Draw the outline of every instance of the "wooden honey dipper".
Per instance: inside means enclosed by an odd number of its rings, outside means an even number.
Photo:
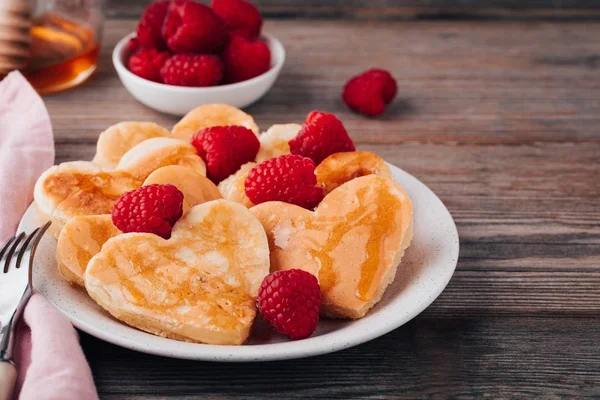
[[[26,68],[30,55],[31,39],[29,34],[32,24],[31,8],[26,0],[0,0],[0,75],[4,75],[12,70]]]

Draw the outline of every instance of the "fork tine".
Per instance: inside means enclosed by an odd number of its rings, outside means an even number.
[[[2,249],[1,251],[0,249],[0,264],[1,264],[5,254],[7,251],[11,246],[13,242],[16,238],[16,236],[13,236],[5,243]]]
[[[3,272],[6,273],[8,272],[13,255],[17,247],[25,235],[24,231],[22,233],[18,235],[10,247],[8,251],[5,256],[5,262]]]
[[[17,269],[20,268],[23,257],[31,241],[32,241],[36,234],[40,229],[40,227],[38,227],[30,234],[28,236],[25,241],[21,247],[17,257],[16,266]]]
[[[32,278],[33,264],[36,251],[39,244],[42,238],[47,230],[51,225],[51,221],[48,221],[45,225],[40,228],[35,235],[35,238],[28,244],[26,252],[29,252],[29,261],[28,270],[29,288],[32,290],[33,283]]]

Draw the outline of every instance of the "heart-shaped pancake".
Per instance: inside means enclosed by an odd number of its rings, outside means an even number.
[[[205,176],[205,165],[192,145],[182,140],[170,138],[155,138],[141,142],[123,156],[115,170],[105,169],[94,163],[81,161],[64,163],[52,167],[43,173],[35,184],[34,195],[37,215],[41,221],[53,220],[51,230],[57,236],[68,219],[78,215],[95,215],[111,213],[115,201],[125,192],[139,188],[147,177],[154,171],[161,167],[171,165],[183,165]]]
[[[183,212],[187,212],[193,206],[223,197],[215,184],[203,175],[192,169],[178,165],[172,165],[160,168],[150,174],[144,182],[144,186],[154,184],[171,184],[176,186],[184,195]]]
[[[283,155],[290,154],[289,141],[295,138],[302,127],[302,125],[292,123],[287,124],[277,124],[272,126],[265,132],[261,134],[259,138],[260,144],[260,148],[255,161],[258,163]]]
[[[105,241],[122,233],[114,225],[110,214],[102,215],[86,215],[73,217],[68,221],[60,232],[57,240],[56,255],[57,266],[61,274],[69,283],[84,286],[83,275],[90,260],[93,256],[99,253]]]
[[[354,151],[352,152],[342,152],[333,154],[324,159],[315,169],[318,185],[324,189],[325,195],[341,185],[355,178],[372,174],[381,176],[392,179],[392,174],[389,168],[383,159],[376,154],[371,152],[364,152]]]
[[[193,135],[202,129],[217,126],[226,126],[237,125],[246,127],[258,135],[259,130],[253,118],[241,110],[226,104],[207,104],[198,107],[192,110],[187,114],[173,127],[172,132],[173,136],[185,140],[190,140]]]
[[[113,125],[100,134],[98,140],[96,153],[92,162],[102,166],[102,167],[112,169],[116,167],[121,157],[137,144],[149,139],[161,137],[171,137],[171,133],[166,129],[157,124],[150,122],[139,122],[127,121]]]
[[[100,252],[89,262],[84,278],[86,289],[93,299],[116,318],[139,329],[161,336],[187,341],[215,344],[242,344],[247,338],[256,314],[255,298],[262,280],[269,272],[269,248],[265,233],[260,223],[250,211],[239,204],[225,200],[215,200],[194,207],[175,224],[171,238],[166,240],[154,234],[136,233],[122,234],[107,241]]]
[[[245,181],[252,168],[258,165],[252,161],[241,166],[238,171],[219,183],[218,188],[224,198],[241,204],[248,208],[252,207],[254,205],[247,196],[245,190]]]
[[[354,179],[340,186],[328,194],[313,212],[297,206],[280,202],[268,202],[254,206],[251,210],[261,222],[268,236],[271,254],[271,272],[297,268],[313,273],[319,280],[323,294],[323,314],[331,317],[360,318],[380,300],[387,286],[393,281],[398,264],[411,240],[413,219],[411,200],[398,184],[389,179],[374,174]]]
[[[152,138],[144,141],[135,146],[122,157],[117,165],[116,170],[126,171],[135,177],[143,180],[147,178],[151,173],[159,168],[170,165],[181,165],[192,169],[205,176],[206,174],[206,167],[204,162],[197,152],[194,146],[187,142],[179,139],[169,138]]]
[[[125,192],[139,188],[143,181],[124,171],[114,171],[106,170],[91,162],[77,161],[64,163],[52,167],[43,173],[36,183],[34,190],[35,209],[37,215],[41,222],[50,220],[53,222],[50,229],[55,235],[59,234],[68,219],[78,215],[88,215],[109,214],[112,210],[115,201]]]
[[[77,216],[68,220],[58,237],[56,252],[56,259],[59,270],[64,278],[71,283],[84,286],[83,275],[91,258],[99,252],[105,242],[121,233],[113,224],[111,214],[104,215],[93,215]],[[158,184],[173,184],[184,194],[183,212],[185,213],[193,206],[221,198],[220,192],[211,180],[186,167],[178,166],[168,166],[156,169],[146,180],[143,185]]]

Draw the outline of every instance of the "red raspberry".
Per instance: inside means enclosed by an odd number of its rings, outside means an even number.
[[[322,188],[318,187],[315,172],[315,165],[311,159],[296,155],[285,155],[265,161],[251,169],[245,181],[245,193],[254,204],[258,204],[269,201],[281,201],[293,204],[309,209],[315,208],[324,196]]]
[[[297,136],[289,142],[291,153],[300,155],[311,158],[317,165],[324,159],[333,153],[355,151],[355,147],[353,142],[340,120],[335,115],[318,111],[312,111],[308,116]]]
[[[232,36],[228,45],[222,55],[222,58],[225,65],[226,79],[227,83],[235,83],[253,78],[266,72],[270,69],[271,57],[270,51],[267,45],[260,41],[251,41],[243,37],[234,35]]]
[[[285,335],[294,340],[303,339],[310,336],[317,327],[322,300],[320,287],[317,278],[310,273],[299,269],[278,271],[267,276],[263,281],[259,289],[258,298],[258,308],[264,319],[280,333]]]
[[[137,30],[137,38],[141,47],[146,48],[152,48],[160,50],[165,50],[167,47],[165,42],[161,34],[161,30],[169,5],[170,1],[161,1],[148,5],[145,9],[140,18]]]
[[[116,202],[112,212],[112,220],[114,225],[121,231],[125,233],[134,232],[142,232],[153,233],[166,239],[171,236],[171,231],[173,226],[182,215],[184,194],[173,185],[169,184],[162,185],[160,184],[153,184],[128,192],[124,193]]]
[[[130,39],[127,43],[125,47],[125,54],[132,55],[138,51],[139,47],[139,43],[138,39],[135,37]]]
[[[166,41],[169,48],[176,53],[210,53],[219,52],[225,45],[228,39],[227,29],[224,22],[215,14],[211,8],[203,4],[185,0],[177,0],[172,2],[164,22],[162,30],[162,34]]]
[[[200,156],[206,162],[207,174],[208,178],[217,184],[221,181],[237,171],[244,164],[254,160],[259,149],[260,145],[257,137],[252,131],[242,126],[217,126],[203,129],[198,132],[192,137],[191,141]]]
[[[211,55],[177,54],[168,59],[161,70],[161,75],[164,83],[169,85],[198,87],[211,86],[217,85],[221,80],[223,76],[223,65],[221,61],[217,56]]]
[[[384,70],[376,69],[371,69],[351,79],[346,83],[342,97],[346,105],[354,111],[369,116],[376,116],[382,114],[385,110],[386,106],[396,97],[397,87],[396,82],[390,73]]]
[[[146,50],[142,50],[134,54],[129,58],[128,63],[129,70],[133,73],[145,79],[157,82],[162,82],[163,80],[160,72],[163,67],[171,55],[167,52],[159,52],[155,49],[148,49]]]
[[[232,34],[242,36],[248,39],[256,39],[260,34],[263,21],[259,12],[255,6],[249,2],[242,0],[213,0],[211,6],[215,13],[223,19],[229,30]]]

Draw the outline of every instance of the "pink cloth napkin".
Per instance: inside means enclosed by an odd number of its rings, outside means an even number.
[[[54,147],[51,123],[43,101],[20,73],[13,72],[0,82],[0,239],[1,243],[14,234],[19,221],[32,200],[34,184],[42,172],[54,163]],[[79,344],[77,333],[68,320],[62,315],[39,294],[34,294],[25,310],[24,323],[19,328],[15,358],[19,371],[15,398],[41,400],[90,400],[98,398],[89,366]]]

